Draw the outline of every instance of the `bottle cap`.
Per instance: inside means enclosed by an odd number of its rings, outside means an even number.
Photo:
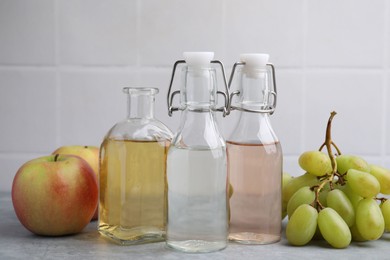
[[[192,67],[199,68],[210,67],[210,63],[211,61],[214,57],[214,52],[184,52],[183,55],[187,66]]]
[[[262,70],[265,69],[269,60],[269,54],[259,53],[248,53],[244,54],[240,54],[240,61],[245,63],[243,70],[244,68],[244,73],[245,73],[250,77],[255,78],[259,78],[263,77],[264,74]]]
[[[265,68],[269,60],[269,54],[259,53],[247,53],[245,54],[241,54],[240,56],[240,60],[243,62],[245,62],[245,66],[248,66],[254,68]]]

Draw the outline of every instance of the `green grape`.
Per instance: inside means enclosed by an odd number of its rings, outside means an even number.
[[[361,200],[358,204],[356,211],[356,226],[363,239],[370,240],[375,240],[381,237],[384,231],[385,225],[384,219],[380,208],[377,202],[373,199],[366,198]]]
[[[370,169],[368,164],[365,160],[360,157],[351,155],[344,155],[344,154],[337,157],[336,158],[337,165],[337,169],[340,174],[344,174],[345,173],[350,169],[354,169],[362,171],[369,172]]]
[[[308,204],[304,204],[299,206],[289,220],[286,227],[286,237],[289,243],[296,246],[302,246],[306,244],[311,240],[313,236],[316,231],[317,225],[318,211]]]
[[[331,161],[328,155],[322,152],[318,151],[309,151],[302,153],[299,158],[299,163],[300,167],[309,173],[316,176],[321,176],[332,173],[332,168]]]
[[[370,165],[370,173],[377,179],[380,184],[380,192],[383,194],[390,194],[390,170],[387,169],[376,165]]]
[[[315,199],[315,195],[314,191],[311,190],[309,186],[306,186],[301,188],[296,192],[294,194],[290,199],[287,205],[287,213],[290,219],[295,210],[301,205],[304,204],[308,204],[312,203]]]
[[[229,183],[228,190],[229,200],[231,198],[234,192],[234,189],[231,183]]]
[[[351,240],[351,233],[348,226],[342,218],[334,209],[330,208],[322,209],[318,215],[318,225],[322,235],[329,244],[335,248],[345,248],[350,244]]]
[[[385,202],[381,203],[380,207],[381,209],[382,214],[385,222],[385,231],[388,232],[390,231],[390,201],[388,198]]]
[[[283,201],[284,202],[288,203],[288,202],[293,194],[299,189],[305,186],[313,186],[318,184],[318,180],[316,176],[306,173],[302,175],[297,177],[292,178],[286,185],[283,189],[282,193]]]
[[[349,185],[343,185],[345,186],[341,186],[340,188],[349,199],[355,210],[357,206],[359,201],[364,198],[357,194],[353,191],[352,190]]]
[[[350,228],[354,223],[355,221],[355,212],[352,204],[348,198],[344,193],[344,192],[338,189],[335,189],[329,192],[328,191],[327,202],[327,206],[335,210],[343,219]]]
[[[347,172],[347,185],[349,185],[352,190],[353,191],[364,198],[372,198],[376,196],[380,191],[380,185],[377,179],[372,175],[366,172],[361,171],[353,169],[349,169]]]
[[[283,172],[282,177],[282,187],[285,187],[287,184],[293,177],[289,174],[285,172]]]
[[[282,189],[288,184],[293,177],[287,173],[284,172],[282,176]],[[287,215],[287,203],[286,201],[282,201],[282,221]]]
[[[358,242],[363,242],[368,240],[366,239],[364,239],[360,233],[356,225],[352,225],[354,226],[350,227],[351,234],[352,236],[352,240]]]

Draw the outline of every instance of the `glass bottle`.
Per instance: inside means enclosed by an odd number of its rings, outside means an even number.
[[[99,203],[99,218],[98,229],[101,234],[111,239],[118,244],[125,245],[162,241],[165,239],[166,221],[166,158],[168,148],[172,135],[169,129],[162,123],[154,118],[154,101],[159,89],[153,88],[123,88],[124,93],[128,95],[128,111],[127,118],[113,126],[105,137],[100,149],[100,163],[99,184],[100,188]]]
[[[239,79],[239,90],[231,92],[229,110],[239,110],[239,119],[233,132],[227,140],[228,166],[230,182],[232,192],[230,200],[230,222],[229,239],[236,242],[246,244],[267,244],[279,241],[281,237],[281,208],[282,202],[281,198],[282,168],[282,151],[280,143],[270,123],[269,115],[273,113],[276,105],[276,91],[274,67],[268,63],[269,54],[242,54],[240,63],[234,65],[229,84],[230,88],[235,69],[238,65],[242,66]],[[235,103],[232,99],[238,99]]]
[[[223,68],[222,63],[212,60],[214,53],[209,53],[188,52],[184,53],[185,61],[176,61],[174,68],[171,83],[168,94],[168,102],[169,114],[176,110],[182,110],[179,129],[175,133],[168,151],[167,164],[168,199],[167,242],[168,247],[181,251],[193,253],[219,251],[227,246],[228,226],[227,174],[226,144],[217,126],[215,117],[217,93],[224,93],[217,90],[215,69],[211,67],[210,62],[219,63]],[[171,97],[170,92],[177,63],[187,63],[182,72],[183,79],[180,91],[174,91]],[[174,95],[180,93],[180,108],[171,107],[171,103]],[[226,112],[225,108],[221,109]]]

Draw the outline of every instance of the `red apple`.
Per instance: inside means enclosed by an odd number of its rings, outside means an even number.
[[[99,164],[99,148],[95,146],[89,146],[73,145],[71,146],[63,146],[54,151],[52,154],[66,154],[75,155],[80,157],[86,161],[91,167],[93,170],[95,174],[96,178],[98,178]],[[98,208],[96,208],[95,213],[91,220],[96,220],[98,217]]]
[[[29,230],[34,233],[39,235],[54,236],[73,234],[80,232],[90,221],[95,211],[98,200],[98,190],[97,181],[94,172],[87,162],[79,157],[70,155],[52,155],[39,158],[26,162],[17,172],[14,178],[12,188],[12,200],[15,212],[21,223]]]

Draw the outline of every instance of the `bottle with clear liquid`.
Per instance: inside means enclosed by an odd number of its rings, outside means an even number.
[[[272,128],[269,117],[274,111],[276,104],[276,95],[275,74],[273,65],[268,63],[269,56],[265,54],[242,54],[240,62],[234,65],[229,84],[230,88],[235,69],[240,66],[238,90],[231,92],[229,111],[238,110],[240,115],[236,126],[227,142],[228,164],[230,183],[233,192],[229,201],[230,205],[230,221],[229,240],[244,244],[267,244],[279,241],[281,237],[281,211],[282,201],[281,197],[282,173],[282,151],[280,143]]]
[[[167,193],[166,178],[166,157],[172,134],[170,130],[162,123],[154,118],[154,101],[159,89],[153,88],[123,88],[124,93],[128,95],[128,114],[125,120],[114,125],[105,137],[100,149],[100,161],[99,184],[100,191],[99,200],[99,218],[98,229],[101,234],[119,244],[126,245],[163,241],[165,237],[167,205],[166,200]]]
[[[228,236],[227,167],[226,144],[217,127],[215,116],[215,111],[222,111],[226,113],[228,97],[227,85],[225,80],[226,92],[217,91],[215,69],[211,67],[213,63],[219,63],[223,67],[219,61],[212,61],[214,53],[196,52],[184,53],[185,60],[175,62],[171,83],[168,94],[168,102],[169,114],[177,110],[182,110],[179,129],[175,133],[168,151],[167,165],[168,201],[167,237],[167,246],[180,251],[192,253],[210,252],[220,250],[227,246]],[[185,63],[182,74],[183,78],[180,91],[174,91],[171,97],[171,89],[176,66],[181,63]],[[217,94],[224,94],[226,106],[222,108],[216,108]],[[173,96],[180,93],[180,107],[172,107]]]

